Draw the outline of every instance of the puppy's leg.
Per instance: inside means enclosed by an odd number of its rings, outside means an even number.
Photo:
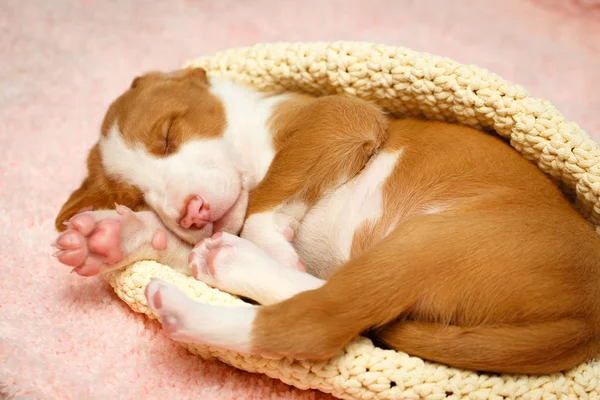
[[[204,240],[194,248],[189,258],[192,275],[210,285],[230,293],[240,295],[254,300],[264,305],[278,302],[291,297],[303,291],[315,289],[323,285],[324,281],[296,269],[290,268],[284,268],[276,261],[268,256],[264,251],[248,240],[226,233],[217,233],[212,238]]]
[[[377,108],[367,102],[341,96],[327,96],[294,110],[293,117],[282,121],[276,118],[273,123],[280,145],[265,177],[251,193],[245,222],[241,236],[255,243],[283,266],[298,267],[298,257],[290,243],[297,225],[311,206],[328,191],[350,180],[360,172],[387,137],[387,120]]]
[[[164,330],[172,339],[183,342],[206,344],[248,354],[251,350],[251,336],[253,321],[256,314],[257,307],[249,306],[245,307],[217,306],[203,304],[192,300],[175,286],[158,279],[152,279],[146,287],[145,294],[149,306],[160,319]]]
[[[271,258],[281,266],[289,267],[301,270],[305,269],[291,243],[294,237],[299,220],[303,217],[306,211],[306,207],[302,204],[294,204],[296,205],[281,206],[276,209],[259,213],[254,213],[247,218],[240,235],[241,237],[250,241],[263,250]]]
[[[92,276],[110,270],[117,269],[139,260],[155,260],[171,266],[184,272],[188,271],[187,257],[192,248],[171,233],[154,213],[148,211],[134,212],[123,206],[117,206],[116,210],[105,210],[84,212],[73,217],[67,223],[67,229],[59,235],[54,245],[58,250],[55,255],[62,264],[72,267],[74,272],[82,276]]]
[[[231,293],[241,295],[255,300],[263,304],[272,304],[291,297],[303,291],[316,289],[324,285],[323,281],[308,274],[292,268],[284,268],[254,244],[242,238],[226,233],[218,233],[196,246],[189,257],[192,274],[197,278],[212,286]],[[252,330],[258,307],[223,307],[204,304],[192,300],[173,285],[154,278],[145,289],[146,297],[149,305],[159,317],[166,333],[175,340],[191,343],[203,343],[245,353],[252,353]]]
[[[343,267],[349,270],[341,277],[332,276],[336,281],[333,285],[314,279],[289,287],[281,292],[273,291],[267,296],[247,287],[237,286],[267,300],[275,299],[273,293],[287,299],[271,305],[247,307],[214,306],[195,302],[174,286],[159,280],[152,280],[146,288],[147,303],[160,318],[168,335],[177,340],[192,343],[201,343],[225,348],[246,354],[257,354],[269,356],[290,356],[296,358],[324,359],[335,355],[346,343],[363,330],[380,320],[382,314],[391,318],[397,314],[399,308],[406,308],[412,299],[407,298],[401,304],[391,304],[385,299],[396,287],[362,287],[380,280],[365,277],[366,261],[374,257],[373,264],[380,262],[381,258],[371,251]],[[279,285],[278,278],[283,277],[286,283],[294,284],[293,280],[301,276],[288,273],[303,274],[299,271],[274,266],[267,269],[276,274],[274,280],[262,278],[257,281],[260,286]],[[201,260],[207,260],[207,270],[213,256],[218,262],[220,255],[225,260],[230,257],[238,258],[235,253],[225,254],[222,249],[211,255],[211,246],[207,246],[207,251]],[[250,279],[239,267],[234,271],[239,277],[231,275],[232,281]],[[373,304],[367,299],[375,293],[382,299],[380,304]],[[399,276],[399,280],[405,279],[407,284],[411,284],[407,276]],[[345,286],[350,295],[341,291],[341,286]]]

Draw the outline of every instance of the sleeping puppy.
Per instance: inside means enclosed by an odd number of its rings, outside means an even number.
[[[373,105],[357,99],[335,95],[317,98],[298,94],[264,94],[223,79],[209,79],[201,68],[165,73],[153,73],[135,79],[130,88],[110,106],[102,126],[100,138],[89,154],[87,178],[68,200],[57,217],[59,261],[87,277],[143,259],[153,259],[182,270],[212,286],[258,301],[259,307],[221,307],[194,302],[170,284],[153,279],[145,290],[149,305],[160,317],[166,332],[175,340],[204,343],[243,353],[317,360],[332,357],[357,335],[368,332],[384,345],[422,358],[460,368],[505,373],[554,373],[590,359],[600,352],[600,239],[546,175],[499,139],[470,128],[442,123],[388,118]]]

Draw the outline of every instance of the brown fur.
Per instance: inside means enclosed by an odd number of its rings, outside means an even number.
[[[568,368],[592,357],[600,351],[600,240],[584,219],[577,214],[555,186],[535,167],[499,140],[468,128],[441,123],[405,120],[390,122],[389,138],[382,150],[405,149],[400,162],[384,188],[384,213],[378,221],[364,225],[355,235],[351,260],[339,269],[322,288],[300,294],[286,301],[260,309],[255,324],[254,341],[257,352],[294,355],[320,359],[333,356],[351,339],[363,331],[373,329],[376,337],[387,345],[413,355],[463,368],[498,372],[549,373]],[[422,212],[426,204],[445,204],[446,211],[429,215]],[[398,228],[382,240],[383,235],[394,219],[399,220]]]
[[[280,105],[270,120],[276,156],[264,180],[251,192],[247,215],[273,209],[285,202],[300,201],[310,207],[326,192],[357,175],[378,151],[402,151],[399,162],[383,188],[384,212],[378,220],[364,223],[354,234],[350,260],[338,269],[323,287],[259,309],[253,331],[254,352],[320,359],[333,356],[355,336],[367,330],[387,346],[430,360],[468,369],[517,373],[550,373],[569,368],[600,353],[600,240],[591,227],[572,207],[550,179],[499,139],[466,127],[436,122],[386,119],[374,106],[352,98],[333,96],[316,99],[297,95]],[[137,79],[132,88],[111,106],[102,129],[104,134],[116,118],[127,140],[143,143],[153,154],[167,154],[199,129],[207,137],[219,136],[226,127],[221,104],[208,92],[205,73],[195,70],[170,75],[155,74]],[[96,146],[88,159],[89,176],[67,202],[57,218],[57,227],[82,207],[110,208],[115,201],[133,208],[145,206],[138,190],[104,176]],[[164,129],[170,133],[170,147],[164,148]],[[427,213],[431,207],[439,207],[436,213]]]
[[[143,194],[135,187],[108,176],[103,171],[100,158],[98,146],[96,144],[90,151],[87,161],[88,176],[82,183],[80,187],[71,194],[68,199],[59,212],[55,220],[55,227],[60,232],[65,230],[64,222],[69,220],[73,216],[85,208],[102,209],[110,209],[114,208],[115,203],[126,205],[135,211],[140,211],[148,209],[143,200]]]
[[[180,144],[193,138],[214,138],[222,135],[226,127],[225,111],[220,101],[210,92],[206,75],[202,70],[191,70],[187,72],[178,72],[170,75],[155,73],[134,79],[130,89],[123,94],[111,105],[103,122],[102,132],[104,136],[116,121],[126,142],[133,144],[143,144],[150,153],[159,156],[167,155],[176,151]],[[202,129],[198,130],[199,125]]]
[[[277,153],[264,179],[250,194],[247,216],[273,208],[285,202],[300,201],[309,206],[313,204],[325,190],[333,188],[347,181],[360,172],[373,154],[385,140],[387,132],[387,121],[374,106],[360,100],[335,96],[330,96],[317,99],[296,97],[280,106],[278,111],[274,113],[271,123]]]

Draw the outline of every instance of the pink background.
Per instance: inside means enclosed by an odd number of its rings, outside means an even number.
[[[83,176],[85,154],[98,135],[99,124],[109,102],[125,89],[135,75],[151,69],[175,69],[187,60],[225,48],[272,41],[361,40],[401,46],[453,58],[458,61],[487,68],[550,101],[599,141],[600,137],[600,0],[454,0],[330,0],[244,0],[107,1],[93,0],[3,0],[0,9],[0,397],[64,399],[194,398],[201,399],[326,399],[328,395],[294,389],[266,377],[242,372],[216,362],[204,362],[190,355],[163,336],[157,324],[132,313],[100,278],[84,279],[71,275],[51,258],[49,243],[54,239],[53,216]]]

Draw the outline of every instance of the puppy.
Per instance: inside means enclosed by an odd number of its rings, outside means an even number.
[[[455,124],[386,118],[374,105],[350,97],[260,93],[224,79],[208,79],[203,69],[187,69],[168,74],[152,73],[138,78],[110,107],[101,128],[101,137],[89,153],[87,177],[62,208],[55,222],[61,233],[56,242],[58,259],[82,276],[90,276],[143,259],[152,259],[173,266],[217,288],[256,300],[261,306],[223,307],[196,303],[170,284],[153,279],[145,290],[149,305],[160,317],[166,332],[175,340],[211,344],[243,353],[319,360],[334,356],[356,335],[367,332],[384,345],[429,360],[461,368],[502,373],[551,373],[570,368],[600,353],[600,240],[591,227],[573,208],[550,179],[498,138]]]

